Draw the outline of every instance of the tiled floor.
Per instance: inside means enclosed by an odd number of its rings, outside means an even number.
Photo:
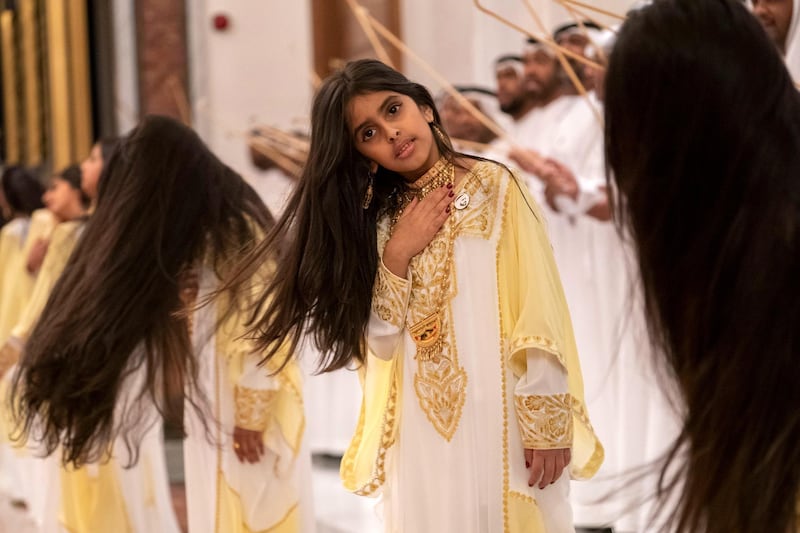
[[[382,533],[382,527],[375,509],[375,501],[350,494],[342,488],[339,480],[337,459],[317,457],[314,461],[313,476],[313,487],[315,514],[317,518],[317,533]],[[25,509],[14,506],[7,496],[0,492],[0,533],[38,533],[36,526]],[[185,497],[183,484],[178,480],[172,486],[172,499],[179,522],[185,531],[186,524]]]
[[[338,472],[338,458],[315,457],[313,464],[313,482],[314,510],[317,521],[317,533],[379,533],[383,531],[375,506],[376,501],[353,495],[342,488]],[[180,524],[186,532],[186,513],[184,488],[182,483],[173,483],[172,488],[173,505]]]
[[[382,527],[375,506],[375,501],[350,494],[341,487],[338,475],[338,463],[337,459],[316,457],[314,461],[313,479],[315,513],[317,518],[317,533],[381,533]],[[7,496],[0,494],[0,533],[38,533],[35,525],[24,509],[14,506]],[[185,532],[185,497],[182,483],[175,483],[172,487],[172,497],[178,519]],[[579,530],[578,533],[610,533],[610,530]]]
[[[376,506],[376,500],[357,496],[348,492],[342,487],[338,472],[339,461],[335,458],[315,457],[313,467],[313,483],[315,514],[317,518],[317,533],[379,533],[383,531]]]

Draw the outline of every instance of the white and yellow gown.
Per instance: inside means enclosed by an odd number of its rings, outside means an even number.
[[[367,338],[371,352],[363,369],[364,398],[357,432],[343,459],[341,473],[345,488],[363,495],[383,495],[386,531],[423,533],[574,532],[569,501],[569,476],[566,472],[556,483],[542,490],[528,486],[529,471],[525,466],[524,448],[545,449],[572,447],[570,474],[576,478],[590,478],[603,462],[603,450],[593,431],[583,401],[583,386],[569,314],[545,229],[543,216],[523,185],[503,167],[491,162],[479,162],[459,185],[455,197],[470,196],[466,209],[456,209],[428,247],[411,261],[408,280],[394,276],[381,262],[376,281]],[[439,348],[435,354],[418,349],[408,327],[429,321],[438,288],[446,286],[447,296],[438,316]],[[379,222],[378,243],[381,251],[389,238],[390,222],[386,216]]]
[[[100,464],[90,464],[76,470],[60,467],[59,452],[45,458],[40,457],[35,442],[28,444],[29,452],[23,467],[28,484],[26,496],[32,516],[38,522],[40,533],[95,533],[99,532],[142,533],[153,532],[176,533],[180,531],[172,508],[164,454],[161,419],[157,419],[144,434],[137,464],[127,469],[129,461],[123,442],[116,442],[111,459]],[[70,221],[58,225],[53,232],[49,247],[35,284],[32,296],[4,349],[14,349],[17,355],[24,351],[24,344],[32,331],[83,230],[84,221]],[[145,417],[156,417],[154,406],[146,406],[142,412]],[[126,387],[135,387],[135,378]],[[133,389],[122,392],[123,399]]]
[[[27,260],[34,243],[40,239],[48,239],[55,224],[52,214],[46,209],[35,210],[30,218],[19,218],[11,221],[4,226],[0,238],[0,347],[4,344],[21,315],[32,295],[36,276],[27,271]],[[27,475],[19,469],[19,457],[23,452],[10,444],[9,437],[13,429],[9,416],[7,402],[0,401],[0,472],[0,482],[5,490],[12,498],[22,501],[26,500]],[[15,363],[16,355],[12,349],[0,350],[0,399],[6,398],[9,388],[11,373],[6,372]]]
[[[25,265],[24,246],[31,220],[25,216],[9,221],[0,232],[0,343],[7,338],[21,309],[25,304],[33,286],[34,278],[28,274]],[[14,451],[8,445],[8,434],[10,430],[5,422],[5,412],[0,423],[0,489],[15,499],[22,499],[16,474]],[[0,397],[4,397],[7,390],[7,380],[3,379],[0,383]],[[10,364],[0,361],[0,367]],[[6,354],[2,353],[0,359],[6,359]],[[5,411],[5,405],[1,404],[0,410]]]
[[[185,409],[187,436],[184,442],[184,459],[189,533],[311,533],[315,529],[310,497],[311,470],[310,456],[303,443],[305,423],[301,372],[296,362],[290,361],[279,373],[275,362],[259,367],[261,355],[255,352],[250,341],[242,338],[248,314],[244,305],[228,313],[230,298],[223,292],[211,304],[200,307],[193,315],[193,341],[200,360],[200,388],[209,413],[199,412],[188,402]],[[256,464],[241,463],[234,452],[232,434],[235,426],[263,433],[265,453]],[[205,266],[200,271],[199,302],[215,290],[220,282],[211,267]]]

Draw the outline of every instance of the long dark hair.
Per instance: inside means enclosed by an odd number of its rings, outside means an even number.
[[[349,63],[324,81],[314,99],[311,118],[312,126],[309,158],[297,186],[273,232],[248,258],[229,282],[233,288],[247,281],[261,263],[269,258],[277,258],[277,272],[261,296],[253,315],[251,333],[268,359],[276,355],[284,342],[289,342],[291,347],[286,353],[293,354],[303,334],[308,332],[321,353],[320,371],[331,371],[365,359],[364,335],[370,312],[372,291],[378,264],[377,221],[380,214],[394,207],[399,193],[406,185],[401,175],[379,167],[374,180],[374,196],[368,208],[364,210],[363,203],[370,180],[368,161],[356,151],[348,125],[348,104],[354,96],[381,91],[393,91],[410,97],[417,105],[431,108],[434,117],[431,128],[440,153],[454,162],[456,155],[448,139],[441,131],[441,122],[432,97],[427,89],[377,60],[360,60]]]
[[[18,166],[10,166],[4,170],[0,179],[4,196],[7,202],[15,215],[29,216],[37,209],[43,208],[42,197],[44,192],[44,188],[33,173],[22,167]]]
[[[670,528],[696,532],[788,532],[796,527],[796,507],[800,490],[800,282],[800,97],[775,48],[753,16],[736,0],[660,0],[630,15],[612,52],[606,83],[606,144],[608,169],[618,188],[616,215],[635,240],[650,332],[685,403],[685,418],[681,434],[667,458],[659,487],[663,503],[672,492],[678,504]]]
[[[137,368],[147,375],[137,397],[149,396],[165,419],[180,429],[183,425],[183,401],[198,398],[197,370],[177,281],[182,271],[210,256],[215,259],[214,267],[222,277],[228,259],[253,247],[260,226],[262,233],[270,229],[274,220],[252,188],[237,174],[218,160],[193,131],[171,119],[151,115],[143,120],[105,164],[99,184],[97,210],[90,219],[27,344],[14,385],[16,414],[25,433],[41,440],[49,454],[62,445],[64,462],[78,464],[102,458],[118,436],[135,455],[143,429],[136,406],[147,402],[132,402],[129,412],[119,412],[122,384]]]

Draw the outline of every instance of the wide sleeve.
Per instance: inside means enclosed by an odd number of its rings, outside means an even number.
[[[358,370],[363,393],[358,422],[354,435],[341,461],[340,474],[344,487],[350,491],[363,496],[377,496],[386,478],[385,464],[387,451],[395,443],[399,418],[400,395],[402,390],[402,357],[406,315],[411,292],[411,273],[405,279],[394,275],[380,260],[373,290],[372,308],[367,329],[367,340],[368,348],[365,361]],[[388,239],[387,225],[383,224],[379,227],[378,239],[379,249],[383,250]]]
[[[590,478],[601,466],[604,453],[590,423],[584,402],[583,383],[570,316],[541,211],[516,177],[511,177],[505,194],[503,221],[497,257],[499,299],[501,318],[501,331],[508,364],[518,380],[514,389],[514,401],[517,417],[525,447],[540,449],[572,447],[571,473],[576,478]]]
[[[395,275],[379,260],[373,292],[371,311],[367,329],[367,338],[368,346],[375,356],[386,361],[392,357],[400,341],[405,323],[407,309],[411,291],[411,281]]]
[[[275,356],[262,365],[263,354],[257,350],[253,340],[248,337],[248,323],[254,299],[261,293],[274,270],[271,265],[265,265],[253,278],[249,286],[237,295],[219,294],[216,299],[218,326],[216,334],[216,353],[226,362],[228,379],[233,388],[234,398],[234,425],[244,429],[263,432],[265,437],[265,444],[279,454],[288,446],[295,456],[299,452],[304,431],[305,421],[302,393],[302,377],[295,357],[288,357],[289,343],[284,344]]]

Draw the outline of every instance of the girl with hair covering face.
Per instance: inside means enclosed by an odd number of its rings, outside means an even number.
[[[152,468],[153,441],[160,441],[161,418],[189,433],[184,444],[189,526],[190,532],[300,531],[304,524],[300,499],[303,458],[300,449],[304,425],[300,379],[296,365],[258,367],[261,356],[243,336],[248,294],[216,290],[219,281],[239,254],[245,253],[273,226],[273,218],[251,187],[237,174],[217,159],[193,131],[170,118],[151,116],[143,120],[106,163],[99,181],[96,207],[26,345],[15,383],[19,418],[26,434],[83,471],[112,457],[108,483],[127,474],[117,468],[130,465],[143,476]],[[121,531],[124,516],[133,517],[127,531],[172,531],[163,512],[158,517],[123,490],[123,498],[111,501],[117,517],[99,507],[88,518],[104,524],[88,531]],[[170,505],[166,490],[152,498],[159,505]],[[205,302],[215,292],[215,301],[190,312],[196,302]],[[257,275],[269,275],[269,263]]]
[[[582,384],[569,315],[539,209],[512,173],[501,165],[454,152],[428,90],[376,60],[352,61],[322,84],[313,103],[310,155],[300,182],[275,230],[241,266],[230,285],[241,286],[266,259],[278,254],[277,272],[258,298],[250,332],[265,350],[267,362],[289,363],[285,342],[295,346],[308,333],[321,353],[320,367],[324,372],[356,364],[364,379],[364,396],[358,429],[343,459],[341,473],[346,488],[361,495],[382,495],[387,532],[562,532],[574,530],[567,496],[569,476],[590,477],[602,462],[603,451],[590,426],[582,399]]]
[[[169,500],[163,445],[159,427],[147,435],[141,452],[142,464],[132,468],[125,468],[130,462],[131,453],[119,453],[112,459],[78,468],[60,465],[56,456],[43,457],[49,450],[34,438],[25,443],[17,420],[11,420],[7,432],[14,446],[28,453],[15,453],[10,469],[18,487],[20,499],[25,501],[40,530],[44,533],[111,531],[139,531],[145,528],[168,532],[178,532],[178,527]],[[13,394],[20,376],[18,362],[26,360],[28,345],[37,338],[34,328],[49,326],[52,317],[42,314],[47,302],[86,226],[86,217],[80,217],[58,223],[52,233],[31,297],[18,317],[10,338],[3,345],[0,371],[5,374]],[[67,173],[70,188],[81,198],[84,178],[98,180],[117,144],[115,139],[104,139],[97,142],[88,160],[98,157],[98,161],[85,171]],[[92,203],[97,196],[95,188],[93,195],[87,195]],[[12,408],[19,408],[19,403],[11,402]],[[62,378],[69,374],[62,371]]]
[[[631,15],[620,31],[606,77],[606,147],[608,168],[619,193],[616,203],[618,220],[635,242],[650,333],[670,381],[682,398],[683,428],[669,455],[659,492],[662,502],[677,501],[670,530],[709,533],[796,532],[800,478],[800,338],[800,184],[800,96],[775,46],[742,2],[731,0],[658,0]]]

